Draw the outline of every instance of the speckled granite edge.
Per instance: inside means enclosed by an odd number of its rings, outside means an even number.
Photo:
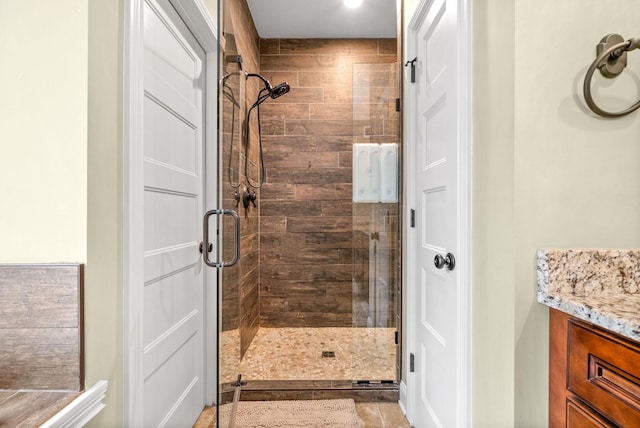
[[[615,332],[634,340],[640,341],[640,250],[543,249],[537,251],[537,279],[538,285],[537,298],[538,302]]]

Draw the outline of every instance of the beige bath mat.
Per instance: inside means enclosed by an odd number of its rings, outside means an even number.
[[[304,400],[282,401],[239,401],[235,424],[235,428],[360,428],[359,420],[353,399],[336,399],[332,400]],[[228,404],[220,407],[220,415],[221,427],[227,428],[232,406]]]

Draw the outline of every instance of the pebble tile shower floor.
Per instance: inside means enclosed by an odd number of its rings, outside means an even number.
[[[239,354],[237,349],[238,335],[237,330],[222,333],[221,348],[222,356],[221,367],[222,383],[235,381],[239,370],[245,380],[353,380],[396,381],[396,359],[395,328],[367,328],[329,327],[327,328],[260,328],[241,362],[239,367],[233,356]],[[322,357],[325,351],[334,352],[335,357]]]

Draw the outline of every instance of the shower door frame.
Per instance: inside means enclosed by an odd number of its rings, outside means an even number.
[[[139,256],[142,252],[144,219],[142,210],[144,178],[142,173],[144,158],[142,144],[143,126],[143,60],[144,48],[143,5],[145,0],[125,0],[124,15],[124,38],[123,155],[123,201],[122,214],[123,228],[122,245],[123,293],[122,358],[123,369],[122,382],[122,426],[141,426],[143,422],[143,355],[141,351],[144,347],[142,334],[144,295],[143,290],[133,285],[144,283],[144,261]],[[215,166],[212,171],[205,168],[205,181],[213,174],[217,177],[217,150],[218,144],[216,119],[217,115],[218,36],[217,28],[202,0],[168,0],[205,52],[205,118],[212,126],[205,126],[204,146],[213,146],[216,150],[205,150],[204,162]],[[204,305],[205,319],[204,341],[205,373],[205,402],[210,405],[216,401],[216,368],[217,292],[206,293]],[[204,186],[204,202],[206,207],[217,203],[217,186]],[[209,285],[210,278],[217,275],[217,271],[209,270],[205,272],[205,288]],[[213,87],[215,97],[210,96]]]

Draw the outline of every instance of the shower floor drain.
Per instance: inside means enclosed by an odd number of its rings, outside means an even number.
[[[322,357],[325,358],[335,358],[335,352],[333,351],[323,351],[322,353]]]

